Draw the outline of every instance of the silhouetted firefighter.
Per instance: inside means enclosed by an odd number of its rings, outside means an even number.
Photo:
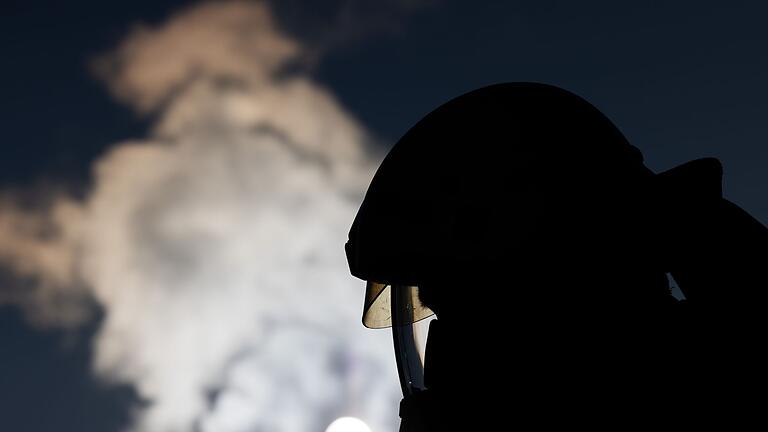
[[[597,427],[623,430],[643,425],[668,425],[676,417],[689,426],[731,412],[729,407],[750,410],[743,386],[761,388],[764,309],[766,305],[768,230],[740,208],[721,197],[721,164],[715,159],[699,159],[657,175],[645,166],[642,155],[603,114],[579,96],[549,85],[510,82],[479,89],[445,103],[416,124],[395,144],[375,175],[350,231],[346,251],[352,275],[367,281],[363,324],[375,328],[392,326],[401,383],[405,397],[400,407],[402,431],[543,429],[555,425]],[[416,351],[411,325],[435,312],[437,319],[430,324],[424,367]],[[669,273],[688,300],[679,301],[670,294]]]

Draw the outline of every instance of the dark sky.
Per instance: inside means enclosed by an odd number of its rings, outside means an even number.
[[[371,10],[352,1],[278,1],[278,18],[308,44],[328,42],[328,51],[312,71],[316,79],[330,88],[362,123],[389,144],[424,114],[451,97],[480,86],[503,81],[537,81],[560,85],[586,98],[603,111],[645,155],[649,167],[658,171],[698,157],[716,156],[725,164],[725,194],[765,223],[768,219],[768,201],[763,198],[768,184],[768,136],[763,115],[768,111],[768,28],[764,24],[768,6],[765,2],[649,1],[640,2],[506,1],[442,1],[408,12],[401,0],[395,14],[383,8]],[[88,71],[88,59],[114,46],[137,21],[156,23],[187,2],[155,1],[118,2],[4,2],[0,21],[3,89],[0,104],[3,155],[0,159],[0,188],[57,184],[81,191],[88,183],[91,162],[115,141],[144,135],[148,121],[115,103]],[[51,431],[118,431],[128,418],[132,395],[129,389],[105,387],[88,377],[89,342],[97,323],[73,334],[29,329],[16,309],[0,307],[0,422],[10,430]],[[359,29],[338,36],[331,31],[343,7],[362,21],[373,23],[370,33]],[[338,44],[333,36],[353,39]]]

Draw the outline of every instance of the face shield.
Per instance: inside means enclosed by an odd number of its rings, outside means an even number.
[[[392,328],[393,340],[399,378],[404,397],[424,388],[424,362],[425,350],[430,318],[434,316],[434,312],[420,302],[418,295],[418,287],[412,286],[383,284],[367,281],[363,319],[364,325],[369,328]]]

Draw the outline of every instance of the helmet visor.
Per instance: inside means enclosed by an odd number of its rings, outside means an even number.
[[[363,324],[369,328],[385,328],[390,327],[394,324],[399,326],[408,325],[429,317],[435,314],[432,310],[422,304],[419,299],[417,286],[398,285],[394,286],[377,282],[367,281],[363,318]],[[397,310],[393,312],[392,297],[392,289],[397,289],[401,297]]]

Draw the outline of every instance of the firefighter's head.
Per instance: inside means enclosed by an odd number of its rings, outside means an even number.
[[[603,293],[605,272],[632,271],[638,280],[659,275],[658,269],[625,269],[650,247],[648,191],[654,175],[643,163],[642,155],[601,112],[580,97],[553,86],[529,83],[509,83],[482,88],[451,100],[424,117],[401,138],[385,158],[372,181],[352,227],[346,249],[352,275],[369,282],[363,321],[367,327],[385,327],[392,324],[388,290],[395,286],[412,298],[412,310],[400,315],[416,321],[430,314],[429,306],[444,314],[449,303],[484,314],[541,301],[571,302],[575,299],[633,296],[632,287],[610,287],[614,292]],[[473,286],[471,298],[459,297],[457,287]],[[585,279],[594,282],[585,294],[583,286]]]

